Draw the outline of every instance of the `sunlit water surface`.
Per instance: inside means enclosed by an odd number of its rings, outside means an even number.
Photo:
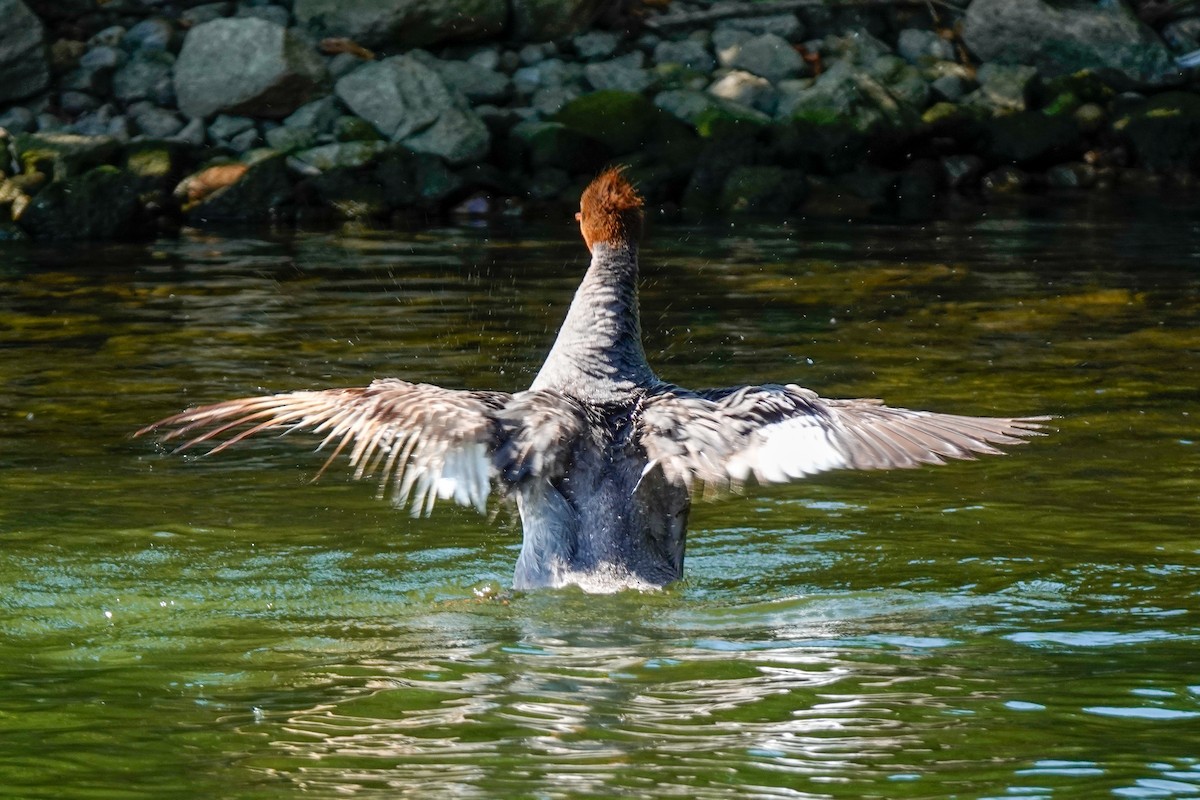
[[[537,370],[587,261],[567,224],[220,236],[194,233],[148,246],[4,246],[0,267],[0,797],[380,797],[1147,798],[1200,796],[1200,431],[1200,228],[1196,206],[1166,203],[1147,208],[1038,208],[923,226],[817,223],[704,227],[657,223],[643,254],[643,322],[649,355],[663,377],[692,387],[792,380],[831,396],[880,396],[894,404],[985,415],[1057,414],[1056,432],[1004,457],[908,472],[827,475],[694,508],[686,581],[661,593],[590,597],[575,591],[509,593],[520,530],[506,510],[489,519],[450,506],[415,521],[336,469],[312,485],[320,460],[305,438],[267,439],[212,458],[180,458],[131,432],[189,404],[273,391],[358,385],[390,375],[455,387],[523,389]]]

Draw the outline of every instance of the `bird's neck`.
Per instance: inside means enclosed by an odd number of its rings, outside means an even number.
[[[636,244],[625,242],[600,242],[593,245],[591,264],[576,294],[550,354],[534,382],[532,389],[553,388],[596,399],[655,381],[654,376],[647,363],[642,345],[637,289],[638,273],[638,254]]]

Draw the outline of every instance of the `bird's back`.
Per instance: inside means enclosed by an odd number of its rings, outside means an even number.
[[[568,470],[553,481],[536,478],[517,488],[518,503],[525,535],[514,581],[518,589],[576,584],[591,592],[662,586],[682,576],[685,533],[689,501],[685,488],[667,483],[660,469],[647,467],[649,461],[635,434],[636,397],[631,397],[622,403],[588,406],[586,429],[571,446]]]

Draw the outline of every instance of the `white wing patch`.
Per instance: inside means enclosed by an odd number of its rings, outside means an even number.
[[[947,415],[885,406],[877,400],[826,400],[797,385],[767,385],[697,392],[666,386],[644,399],[640,412],[640,439],[650,461],[647,470],[660,465],[668,480],[689,487],[699,481],[709,492],[735,488],[752,477],[760,483],[781,483],[832,469],[892,469],[944,463],[945,458],[970,459],[979,454],[1000,453],[994,445],[1018,444],[1039,433],[1044,417],[1000,418]]]

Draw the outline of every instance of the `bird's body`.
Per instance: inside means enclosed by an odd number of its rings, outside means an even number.
[[[391,379],[378,380],[366,388],[289,393],[236,400],[186,411],[143,430],[167,430],[165,438],[186,437],[181,449],[230,435],[210,450],[214,453],[261,431],[302,429],[321,434],[333,450],[325,465],[346,451],[357,478],[374,474],[417,514],[429,512],[438,497],[483,510],[493,490],[516,501],[525,535],[513,582],[517,590],[572,585],[594,592],[661,587],[682,577],[688,515],[693,491],[701,484],[711,494],[739,486],[752,477],[761,483],[784,482],[829,469],[890,469],[942,463],[944,458],[971,458],[1038,433],[1041,418],[968,417],[892,408],[873,400],[828,400],[796,385],[769,385],[693,391],[662,382],[649,367],[642,347],[637,295],[641,200],[619,170],[608,170],[585,190],[578,219],[592,259],[549,356],[528,390],[514,393],[461,391]]]

